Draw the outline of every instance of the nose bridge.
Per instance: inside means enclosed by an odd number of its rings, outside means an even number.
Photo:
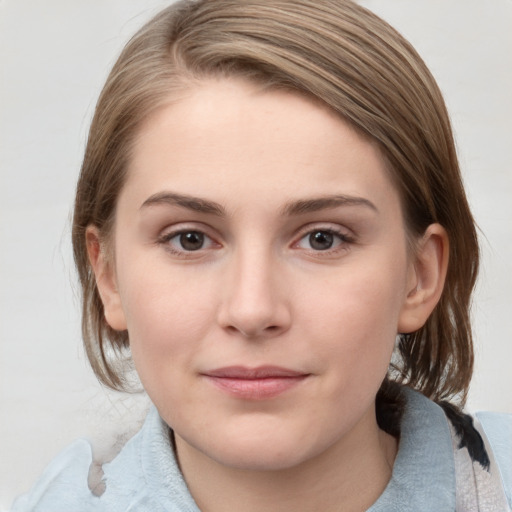
[[[239,244],[233,253],[227,278],[228,283],[221,314],[221,322],[224,327],[248,337],[266,336],[282,332],[288,328],[290,319],[290,312],[284,296],[279,261],[269,246],[249,241],[244,244]]]

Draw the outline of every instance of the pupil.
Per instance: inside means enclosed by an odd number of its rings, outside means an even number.
[[[319,232],[312,233],[309,238],[310,244],[313,249],[320,250],[327,250],[331,248],[333,244],[333,236],[331,233],[323,231],[317,231]]]
[[[180,235],[180,243],[183,248],[187,250],[192,251],[198,250],[202,248],[204,241],[204,234],[197,232],[188,232]]]

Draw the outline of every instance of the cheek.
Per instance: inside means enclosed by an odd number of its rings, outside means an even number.
[[[365,265],[340,272],[336,279],[331,280],[322,287],[304,296],[301,315],[304,319],[304,326],[310,339],[318,338],[313,357],[317,356],[333,369],[332,381],[342,379],[351,387],[355,384],[368,382],[379,385],[387,370],[396,339],[398,319],[403,302],[405,288],[403,266],[391,263],[387,265]],[[358,388],[362,390],[366,387],[362,385]],[[381,268],[386,268],[386,272],[382,272]]]
[[[154,265],[130,265],[130,271],[120,283],[120,290],[126,318],[132,356],[143,385],[147,388],[158,388],[158,380],[165,376],[170,379],[177,368],[189,367],[194,354],[200,349],[201,340],[206,339],[213,323],[214,315],[214,303],[203,280],[193,278],[185,272],[170,272],[165,267]]]

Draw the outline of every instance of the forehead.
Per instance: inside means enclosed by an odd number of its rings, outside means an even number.
[[[256,84],[238,79],[217,79],[203,82],[192,87],[185,94],[154,113],[141,126],[132,154],[127,185],[147,196],[157,193],[166,188],[179,193],[212,196],[221,202],[231,200],[250,189],[255,197],[257,192],[267,195],[268,199],[290,198],[333,193],[333,189],[345,194],[370,195],[378,201],[397,194],[389,178],[385,163],[376,146],[359,134],[330,109],[302,95],[286,91],[264,89]]]

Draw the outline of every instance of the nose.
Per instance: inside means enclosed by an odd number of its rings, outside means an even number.
[[[234,256],[224,280],[225,285],[222,303],[219,310],[218,319],[220,326],[233,334],[237,334],[250,339],[260,339],[276,337],[287,331],[291,324],[291,309],[289,299],[279,263],[270,255],[264,255],[262,251],[249,249]]]

